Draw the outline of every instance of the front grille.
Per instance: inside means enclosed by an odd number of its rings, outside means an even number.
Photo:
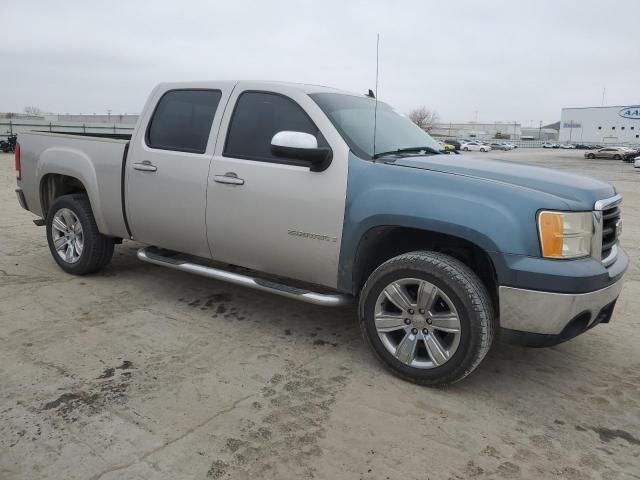
[[[616,243],[618,239],[618,223],[620,220],[621,214],[620,205],[615,205],[607,208],[602,211],[603,226],[602,233],[602,247],[601,258],[604,260],[609,256],[613,247]]]

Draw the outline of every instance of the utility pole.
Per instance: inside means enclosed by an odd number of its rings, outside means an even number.
[[[542,141],[542,136],[541,132],[542,128],[542,120],[540,120],[539,123],[539,131],[538,140],[541,141]]]
[[[603,89],[601,102],[601,106],[604,106],[605,96],[606,91],[606,87],[604,88]]]
[[[569,138],[568,143],[571,143],[572,135],[572,131],[574,123],[574,121],[572,120],[570,120],[569,127]]]
[[[108,117],[108,121],[110,124],[111,118],[111,114],[112,110],[110,109],[107,110]]]

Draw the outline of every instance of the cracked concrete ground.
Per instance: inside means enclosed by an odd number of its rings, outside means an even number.
[[[393,378],[371,357],[360,337],[353,309],[325,309],[137,262],[132,241],[117,247],[112,264],[102,274],[76,278],[61,272],[49,255],[44,232],[15,201],[13,157],[0,154],[0,430],[0,479],[295,479],[308,478],[435,479],[498,478],[639,479],[640,470],[640,172],[619,161],[584,161],[581,152],[521,150],[488,154],[578,172],[611,181],[625,195],[623,243],[633,261],[611,324],[600,326],[575,340],[553,348],[535,350],[497,344],[474,375],[448,389],[427,389]]]

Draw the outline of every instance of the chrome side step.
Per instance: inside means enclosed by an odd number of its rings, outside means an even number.
[[[207,266],[194,263],[186,260],[167,257],[154,252],[146,248],[142,248],[137,251],[138,259],[149,263],[195,274],[267,292],[317,305],[336,307],[350,304],[354,300],[352,296],[344,294],[323,294],[273,282],[265,279],[252,277]]]

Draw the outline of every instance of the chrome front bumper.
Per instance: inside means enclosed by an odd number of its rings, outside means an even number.
[[[619,295],[623,286],[623,280],[621,279],[606,288],[587,293],[577,294],[565,294],[521,289],[503,286],[499,287],[500,319],[500,326],[507,329],[546,335],[559,335],[569,323],[579,315],[586,313],[590,314],[589,325],[596,321],[601,310],[613,302]]]

